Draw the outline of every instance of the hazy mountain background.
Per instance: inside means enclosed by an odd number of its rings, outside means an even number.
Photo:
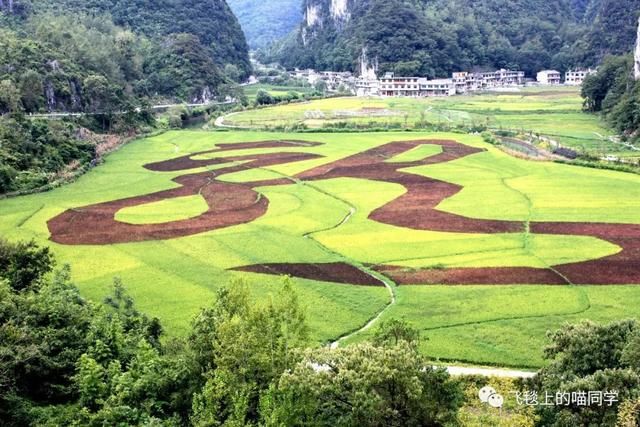
[[[285,37],[301,23],[303,15],[302,10],[302,0],[227,0],[229,5],[238,19],[245,33],[249,46],[253,49],[265,48],[275,41]]]

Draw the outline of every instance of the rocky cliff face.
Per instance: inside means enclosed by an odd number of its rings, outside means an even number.
[[[640,18],[638,27],[637,38],[635,54],[635,66],[634,70],[635,74],[635,80],[640,80]]]

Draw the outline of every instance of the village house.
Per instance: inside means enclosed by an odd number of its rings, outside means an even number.
[[[386,73],[379,81],[378,91],[381,96],[390,97],[420,97],[443,96],[449,96],[454,95],[456,91],[453,79],[444,79],[430,80],[420,77],[399,77],[394,75],[394,73]],[[363,80],[360,84],[360,92],[364,93],[373,86],[371,83],[365,83]]]
[[[480,74],[476,74],[467,72],[456,72],[452,74],[452,78],[456,92],[456,93],[461,94],[472,92],[476,91],[481,89],[483,84],[483,80]]]
[[[496,78],[497,83],[502,86],[515,86],[524,84],[525,80],[525,71],[517,71],[511,70],[501,69],[495,72]]]
[[[305,81],[310,85],[314,86],[321,81],[325,82],[328,91],[333,92],[346,89],[352,91],[356,84],[356,80],[351,72],[342,72],[324,71],[318,72],[312,69],[302,70],[296,70],[289,72],[289,77]]]
[[[440,79],[432,80],[420,79],[420,96],[425,97],[451,96],[456,94],[456,88],[453,79]]]
[[[362,77],[356,78],[355,87],[356,96],[360,97],[373,96],[379,96],[380,83],[377,79],[373,79]]]
[[[296,70],[289,73],[291,77],[304,80],[313,85],[320,81],[324,81],[329,91],[334,92],[347,90],[359,97],[373,96],[396,97],[424,97],[447,96],[501,88],[522,86],[526,83],[525,72],[514,70],[502,69],[494,71],[476,72],[455,72],[450,79],[436,79],[432,80],[422,77],[410,77],[397,76],[392,72],[388,72],[378,79],[376,75],[376,66],[367,67],[363,65],[357,79],[351,72],[335,72],[329,71],[317,72],[313,70]],[[590,69],[578,69],[568,71],[565,76],[565,84],[570,85],[581,85],[585,78],[597,71]],[[561,73],[555,70],[544,70],[537,73],[537,83],[544,85],[560,85],[562,81]]]
[[[477,73],[463,72],[453,73],[452,78],[454,82],[456,93],[461,94],[498,87],[515,86],[524,84],[526,74],[522,71],[517,71],[502,69],[497,71]]]
[[[590,69],[577,69],[575,70],[570,70],[566,72],[565,77],[565,85],[581,86],[587,76],[591,75],[596,73],[596,70]]]
[[[421,78],[417,77],[396,77],[394,73],[388,71],[380,80],[379,89],[380,95],[390,97],[416,97],[420,96],[420,82]]]
[[[543,85],[561,85],[561,73],[555,70],[544,70],[537,73],[537,82]]]

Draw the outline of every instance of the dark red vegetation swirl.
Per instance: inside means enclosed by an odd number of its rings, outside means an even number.
[[[640,284],[640,224],[624,224],[549,222],[525,222],[476,219],[441,211],[436,208],[442,201],[457,194],[462,188],[458,185],[402,171],[407,168],[453,161],[485,150],[446,140],[415,140],[389,143],[304,172],[293,177],[304,182],[348,177],[399,184],[406,188],[406,193],[372,212],[368,218],[375,221],[405,228],[446,232],[487,234],[524,232],[527,224],[531,233],[546,234],[592,236],[612,243],[622,248],[617,254],[596,260],[541,268],[516,267],[432,269],[411,270],[391,265],[379,265],[374,268],[402,284]],[[182,175],[174,179],[179,188],[69,210],[48,221],[52,241],[72,245],[101,245],[182,237],[253,221],[266,213],[270,201],[255,189],[264,186],[289,185],[293,181],[287,178],[243,183],[230,183],[218,180],[218,176],[239,171],[319,158],[316,154],[288,152],[210,158],[205,160],[194,160],[194,156],[242,149],[310,147],[320,143],[297,141],[269,141],[222,145],[215,149],[144,166],[148,169],[160,172],[179,171],[232,162],[241,162],[214,171]],[[201,194],[209,206],[208,211],[194,218],[160,224],[133,225],[115,220],[115,215],[120,209],[168,199]],[[287,274],[312,279],[368,285],[382,285],[376,281],[371,282],[343,264],[270,264],[241,267],[237,270],[277,274]],[[441,146],[442,153],[416,161],[386,162],[391,158],[424,144]]]

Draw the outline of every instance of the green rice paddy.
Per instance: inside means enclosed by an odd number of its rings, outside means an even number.
[[[536,267],[593,259],[616,253],[619,247],[592,237],[535,235],[520,233],[490,235],[417,231],[368,220],[368,213],[405,193],[403,187],[383,182],[349,178],[259,188],[270,203],[267,214],[250,223],[171,240],[98,246],[66,246],[49,241],[48,220],[70,208],[151,193],[178,186],[170,180],[186,172],[151,172],[142,165],[214,148],[215,144],[282,139],[317,141],[323,145],[222,152],[218,157],[286,151],[319,154],[322,158],[223,175],[220,179],[238,183],[293,175],[392,141],[420,139],[451,139],[488,150],[453,162],[412,168],[410,172],[462,185],[463,191],[442,203],[439,209],[476,218],[519,220],[640,223],[640,175],[515,159],[473,135],[430,133],[281,134],[274,133],[174,131],[128,144],[78,181],[50,192],[0,201],[0,235],[12,239],[34,239],[51,247],[60,263],[71,263],[74,279],[85,296],[99,302],[110,290],[113,277],[121,278],[143,312],[160,318],[169,335],[185,334],[196,311],[211,303],[216,288],[233,280],[245,280],[255,291],[256,298],[264,298],[277,289],[283,278],[260,274],[237,272],[228,269],[260,263],[309,263],[346,262],[359,265],[391,263],[412,268],[519,266]],[[546,333],[567,322],[589,319],[602,321],[639,316],[640,286],[541,286],[534,284],[523,286],[394,286],[397,301],[383,313],[383,318],[405,318],[423,331],[422,351],[434,359],[512,366],[541,367]],[[387,288],[363,287],[292,278],[292,283],[306,307],[314,341],[322,345],[360,328],[391,302]],[[168,222],[200,215],[207,207],[202,197],[192,196],[120,210],[116,219],[135,224]],[[422,146],[388,161],[411,161],[438,154],[440,147]],[[468,108],[488,109],[487,101],[469,98]],[[354,341],[367,337],[367,331],[350,338]],[[195,171],[220,169],[220,164]],[[304,108],[299,105],[278,108]]]
[[[441,98],[343,98],[318,100],[306,103],[283,105],[265,109],[247,111],[229,117],[225,123],[238,126],[256,128],[271,126],[290,126],[303,124],[311,128],[320,128],[345,122],[384,127],[413,127],[419,122],[449,125],[485,125],[494,130],[511,130],[545,136],[569,147],[594,154],[614,153],[621,157],[638,156],[638,152],[631,151],[609,139],[612,133],[598,117],[582,111],[583,101],[578,87],[561,87],[557,88],[524,88],[517,92],[489,93]]]

